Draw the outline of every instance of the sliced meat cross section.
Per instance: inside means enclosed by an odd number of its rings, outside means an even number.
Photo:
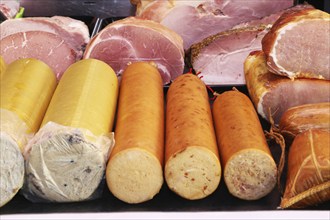
[[[84,58],[93,58],[101,60],[109,64],[119,76],[125,70],[128,64],[138,61],[152,61],[156,64],[161,75],[164,85],[183,73],[184,65],[184,56],[183,43],[181,37],[174,32],[162,25],[153,21],[140,19],[133,17],[129,17],[124,19],[113,22],[107,26],[93,38],[87,46],[84,54]]]

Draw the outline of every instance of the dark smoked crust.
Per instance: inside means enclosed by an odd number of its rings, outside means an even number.
[[[262,25],[245,27],[240,28],[232,29],[222,32],[216,34],[206,38],[200,42],[192,45],[190,49],[190,61],[192,65],[198,57],[203,48],[207,47],[208,46],[215,41],[220,38],[224,36],[226,36],[234,34],[238,34],[242,32],[251,31],[261,31],[267,28],[267,25],[264,25],[260,24]]]

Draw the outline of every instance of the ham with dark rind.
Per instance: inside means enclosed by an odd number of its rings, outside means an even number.
[[[84,58],[94,58],[104,61],[112,67],[119,77],[126,68],[127,65],[133,62],[142,61],[154,62],[156,64],[165,85],[183,73],[184,65],[184,56],[183,43],[180,36],[166,27],[154,21],[140,19],[133,17],[129,17],[124,19],[113,22],[107,26],[95,36],[92,39],[87,46],[84,54]]]
[[[0,53],[6,63],[10,63],[18,59],[23,58],[34,58],[42,61],[46,63],[55,73],[58,80],[66,69],[78,59],[75,52],[59,35],[47,32],[41,31],[28,31],[26,32],[20,32],[13,34],[7,36],[0,40]]]
[[[249,94],[259,114],[265,119],[269,121],[270,119],[270,112],[275,124],[278,124],[284,112],[290,108],[301,105],[306,104],[326,102],[330,102],[330,81],[317,79],[300,79],[292,80],[287,77],[274,74],[267,69],[266,58],[262,51],[254,51],[245,59],[244,68],[246,82]]]
[[[266,56],[269,70],[276,74],[286,76],[292,79],[299,78],[314,78],[330,80],[330,43],[329,39],[330,33],[330,14],[316,9],[302,9],[300,10],[290,10],[283,14],[274,24],[268,34],[267,33],[262,41],[262,49]]]
[[[188,1],[176,0],[157,0],[153,1],[147,0],[131,0],[132,4],[137,4],[136,16],[139,17],[156,21],[168,27],[178,33],[184,39],[184,50],[188,49],[193,44],[201,41],[207,37],[232,28],[238,24],[263,17],[277,12],[293,6],[293,0],[280,0],[276,1],[268,0],[256,0],[252,1],[232,0],[192,0]]]

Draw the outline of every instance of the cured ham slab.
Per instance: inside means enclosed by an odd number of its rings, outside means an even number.
[[[156,22],[148,20],[140,19],[133,17],[129,17],[109,24],[96,35],[87,46],[84,54],[84,58],[93,58],[101,60],[109,64],[115,71],[119,77],[126,68],[128,64],[138,61],[147,61],[155,63],[162,77],[164,85],[183,73],[184,65],[184,56],[183,43],[180,36],[166,27]]]
[[[90,39],[88,26],[83,22],[79,20],[73,19],[69,17],[59,16],[54,16],[49,18],[47,17],[30,17],[15,19],[10,19],[5,21],[0,25],[1,29],[0,36],[0,40],[8,36],[9,35],[21,32],[34,31],[43,31],[59,35],[70,46],[74,49],[79,59],[82,57],[83,51]]]
[[[27,32],[19,32],[8,36],[0,40],[0,53],[3,57],[6,63],[10,63],[21,58],[34,58],[42,61],[49,65],[55,73],[58,80],[67,68],[77,60],[77,56],[74,50],[58,35],[52,33],[41,31],[29,31]]]
[[[196,72],[200,72],[203,77],[202,79],[206,84],[213,85],[241,85],[245,84],[244,69],[243,65],[244,61],[250,52],[263,49],[261,42],[263,38],[281,15],[288,10],[299,10],[303,8],[314,8],[310,5],[306,4],[302,4],[293,7],[262,18],[239,24],[230,30],[218,33],[207,38],[202,41],[191,46],[191,62],[192,66]]]
[[[88,26],[83,22],[72,18],[60,16],[55,16],[51,17],[31,17],[16,19],[9,19],[0,24],[0,54],[7,64],[20,58],[33,58],[41,60],[50,66],[56,75],[57,79],[59,80],[66,69],[76,61],[81,59],[85,48],[90,39]]]
[[[216,35],[214,35],[205,39],[201,42],[192,46],[191,51],[191,62],[194,70],[201,73],[202,79],[207,85],[241,85],[245,84],[245,80],[243,66],[244,61],[250,52],[252,51],[261,49],[261,41],[262,39],[269,29],[265,25],[259,26],[245,27],[222,32]]]
[[[265,0],[253,1],[231,0],[193,0],[187,1],[175,0],[177,1],[169,0],[165,1],[161,0],[149,1],[151,0],[132,0],[132,4],[137,4],[137,11],[136,16],[156,21],[168,27],[178,33],[184,39],[184,49],[188,49],[191,45],[200,41],[207,37],[232,28],[234,26],[240,23],[264,17],[290,7],[293,5],[293,0],[287,0],[273,1]]]
[[[286,76],[292,79],[297,78],[307,78],[330,79],[330,43],[329,39],[330,33],[330,14],[320,10],[308,8],[310,9],[295,10],[289,11],[283,14],[272,27],[268,34],[266,34],[262,42],[262,49],[266,55],[268,68],[274,73]]]
[[[269,120],[269,112],[270,112],[275,123],[278,124],[283,113],[291,107],[297,106],[305,104],[326,102],[330,102],[330,81],[317,79],[300,79],[292,80],[286,77],[277,75],[270,72],[267,68],[265,54],[261,51],[255,51],[248,56],[244,64],[244,69],[248,91],[258,113],[267,120]]]

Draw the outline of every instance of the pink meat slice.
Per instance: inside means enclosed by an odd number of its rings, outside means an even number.
[[[261,41],[270,29],[273,24],[282,14],[288,10],[299,10],[302,8],[314,8],[310,5],[306,4],[295,6],[289,9],[272,14],[261,19],[254,20],[236,25],[233,29],[210,36],[202,41],[191,46],[191,62],[193,67],[196,72],[200,72],[203,77],[202,79],[206,84],[213,85],[245,85],[245,80],[243,68],[244,68],[243,63],[250,52],[262,49]]]
[[[8,36],[1,39],[0,44],[0,54],[4,59],[6,63],[10,63],[18,59],[23,58],[35,58],[44,62],[50,66],[56,75],[57,79],[59,79],[67,68],[76,61],[77,57],[74,50],[59,36],[55,34],[41,31],[30,31],[26,32],[19,32]]]
[[[205,38],[214,34],[231,29],[235,25],[252,20],[264,17],[290,7],[293,6],[293,0],[281,0],[277,1],[263,0],[254,1],[232,0],[185,1],[173,0],[164,1],[158,0],[154,1],[140,0],[137,4],[137,16],[157,21],[178,33],[184,39],[184,50],[188,49],[193,44],[199,42]]]
[[[267,58],[267,63],[269,68],[273,73],[286,76],[292,79],[297,78],[314,78],[330,80],[330,43],[329,39],[330,33],[330,14],[321,10],[306,8],[308,9],[295,10],[289,11],[283,14],[277,21],[269,32],[265,36],[262,42],[262,48]]]
[[[0,3],[0,12],[8,19],[14,18],[17,13],[18,13],[20,5],[19,1],[13,0],[1,0]]]
[[[263,37],[267,32],[268,29],[264,26],[259,26],[257,27],[248,27],[235,29],[218,34],[205,40],[201,43],[192,46],[192,54],[197,53],[196,57],[192,57],[192,65],[195,71],[201,73],[202,79],[207,85],[241,85],[245,84],[245,78],[243,68],[244,61],[251,51],[257,50],[261,50],[261,41]],[[208,40],[212,42],[207,42]]]
[[[129,63],[139,61],[152,61],[157,65],[165,85],[183,73],[184,65],[184,58],[183,43],[181,37],[169,29],[156,22],[140,19],[133,17],[129,17],[124,19],[111,23],[95,36],[87,46],[84,54],[84,58],[93,58],[101,60],[109,64],[119,76],[120,76]]]
[[[84,22],[74,19],[68,17],[58,16],[49,17],[31,17],[16,19],[11,19],[7,20],[0,24],[1,31],[0,34],[0,40],[8,36],[9,35],[21,32],[34,31],[43,31],[59,35],[72,49],[74,49],[79,59],[82,57],[83,51],[90,39],[89,34],[89,30],[87,26]]]

